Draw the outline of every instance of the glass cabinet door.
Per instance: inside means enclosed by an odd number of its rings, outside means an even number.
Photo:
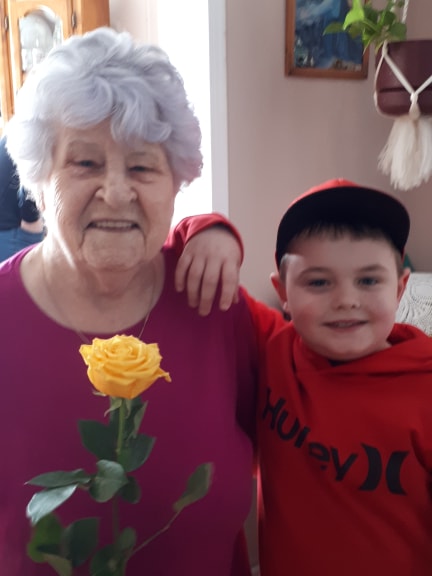
[[[2,122],[6,121],[12,116],[15,95],[24,82],[26,76],[35,65],[42,61],[51,49],[75,33],[80,34],[98,27],[109,25],[109,0],[0,0],[0,135]]]
[[[59,44],[72,33],[71,19],[72,15],[72,0],[45,0],[41,1],[27,0],[8,0],[10,29],[10,39],[12,78],[13,90],[14,94],[18,91],[32,67],[44,59],[50,50],[55,46]]]
[[[51,49],[62,42],[63,38],[63,29],[61,19],[51,10],[47,8],[43,8],[32,11],[18,20],[19,28],[19,39],[21,51],[21,69],[23,76],[30,71],[32,67],[42,61]]]

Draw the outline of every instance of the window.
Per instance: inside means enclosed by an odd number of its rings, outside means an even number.
[[[201,124],[204,162],[202,176],[178,194],[174,217],[174,224],[185,216],[216,210],[220,212],[227,213],[226,120],[225,67],[225,5],[219,0],[181,0],[157,0],[157,42],[168,54],[172,62],[178,69],[184,79],[186,90]]]

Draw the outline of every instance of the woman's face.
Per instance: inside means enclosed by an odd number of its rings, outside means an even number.
[[[135,142],[127,145],[116,143],[111,136],[109,120],[88,129],[61,128],[54,151],[52,173],[42,193],[49,236],[76,265],[84,265],[99,271],[129,270],[153,259],[159,252],[168,234],[173,212],[176,192],[173,176],[162,145],[145,142]]]

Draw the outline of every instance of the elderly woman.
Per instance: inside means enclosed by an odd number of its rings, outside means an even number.
[[[202,462],[214,463],[214,477],[208,495],[185,510],[168,530],[129,560],[127,576],[241,576],[250,574],[242,528],[251,503],[252,446],[255,350],[248,311],[242,298],[227,313],[215,309],[205,318],[189,307],[185,296],[174,290],[175,250],[163,246],[169,230],[175,197],[181,185],[199,176],[201,164],[199,124],[187,101],[181,78],[160,49],[133,43],[129,34],[100,29],[80,37],[73,37],[53,51],[27,80],[18,96],[15,115],[7,127],[8,148],[22,182],[36,196],[47,223],[47,235],[43,242],[14,256],[0,266],[0,295],[3,336],[0,357],[3,392],[0,407],[0,451],[3,463],[0,478],[0,571],[7,576],[48,576],[51,569],[45,564],[35,564],[25,556],[31,529],[24,510],[35,489],[24,482],[44,471],[94,467],[94,458],[82,448],[77,430],[77,419],[103,419],[104,404],[92,392],[78,349],[82,343],[120,333],[158,343],[163,357],[162,367],[170,373],[173,382],[159,381],[144,394],[149,403],[141,429],[158,440],[148,461],[135,473],[144,495],[138,505],[125,504],[120,511],[122,525],[136,527],[139,542],[151,536],[171,519],[173,502],[181,495],[191,472]],[[84,493],[79,493],[58,510],[64,524],[81,517],[108,515],[110,508],[94,502]]]

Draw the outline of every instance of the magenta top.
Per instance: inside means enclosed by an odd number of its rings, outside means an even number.
[[[256,354],[250,316],[243,298],[226,313],[215,309],[205,319],[187,305],[186,296],[175,292],[173,278],[175,259],[173,251],[165,250],[166,278],[160,299],[150,315],[142,337],[145,342],[158,342],[163,357],[162,366],[172,377],[171,384],[161,379],[142,396],[149,401],[141,431],[157,438],[149,459],[135,474],[142,488],[142,498],[139,504],[121,503],[121,525],[137,528],[139,542],[152,535],[172,517],[172,505],[183,492],[188,477],[200,462],[213,462],[215,470],[210,492],[206,497],[183,511],[170,529],[135,556],[128,566],[127,576],[245,576],[250,574],[243,538],[243,525],[251,504],[255,394]],[[36,565],[25,556],[30,530],[24,509],[36,488],[23,484],[35,475],[49,471],[82,468],[93,473],[95,458],[82,447],[77,428],[77,419],[103,419],[108,400],[95,396],[86,375],[86,368],[78,350],[82,342],[74,331],[60,326],[40,311],[26,291],[18,272],[25,250],[0,265],[0,304],[3,335],[0,351],[2,394],[0,405],[0,451],[2,462],[0,477],[0,573],[10,576],[46,576],[56,573],[46,564]],[[95,504],[87,494],[79,492],[58,511],[66,523],[84,517],[104,515],[107,527],[112,504]],[[141,322],[124,332],[137,336],[142,326]]]

